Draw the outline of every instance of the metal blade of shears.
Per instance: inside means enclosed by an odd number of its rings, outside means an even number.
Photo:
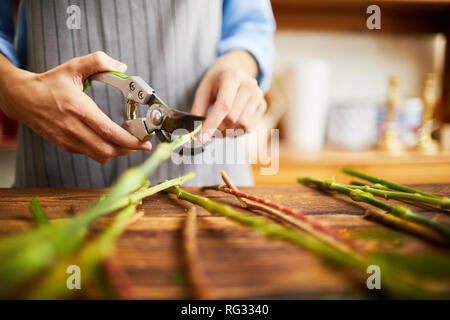
[[[183,112],[168,108],[164,112],[164,118],[163,122],[161,126],[161,130],[171,133],[178,129],[184,129],[190,132],[194,130],[196,126],[200,125],[203,120],[205,120],[205,117],[197,116],[193,115]]]

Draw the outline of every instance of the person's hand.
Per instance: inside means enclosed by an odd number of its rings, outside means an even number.
[[[193,106],[191,112],[196,115],[205,116],[210,105],[213,105],[211,112],[209,113],[199,136],[199,141],[205,144],[217,129],[224,134],[226,129],[242,129],[241,132],[246,132],[253,128],[263,115],[267,107],[262,90],[259,88],[255,77],[257,73],[258,67],[255,60],[248,52],[239,50],[237,51],[232,51],[220,57],[209,71],[204,76],[196,92]]]
[[[152,145],[148,142],[143,143],[104,114],[90,97],[82,92],[84,80],[93,74],[103,71],[112,71],[125,72],[127,66],[113,59],[103,52],[96,52],[85,56],[73,59],[44,73],[39,74],[33,73],[15,67],[0,53],[0,106],[6,115],[23,123],[40,135],[58,146],[65,151],[73,153],[81,153],[101,163],[105,163],[113,157],[129,154],[137,150],[150,150]]]

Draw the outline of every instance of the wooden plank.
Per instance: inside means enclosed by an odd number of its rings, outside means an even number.
[[[199,255],[211,293],[216,298],[314,298],[356,294],[366,292],[341,271],[325,264],[313,254],[304,250],[281,241],[267,238],[223,217],[217,216],[198,208],[198,233]],[[144,200],[140,208],[145,214],[143,218],[129,227],[117,242],[117,249],[113,259],[124,268],[137,294],[142,298],[160,299],[189,298],[188,285],[178,280],[183,272],[181,248],[181,229],[189,204],[166,194],[158,194]],[[0,235],[12,234],[32,227],[34,222],[27,206],[34,195],[38,198],[51,220],[73,217],[73,212],[89,207],[106,189],[50,189],[0,189]],[[297,185],[290,186],[241,188],[246,191],[306,212],[322,223],[338,230],[343,234],[369,228],[386,229],[362,218],[363,208],[359,205],[349,201],[342,197],[326,195],[316,190]],[[384,249],[419,252],[432,249],[428,244],[411,236],[399,234],[397,243],[383,243],[371,240],[358,240],[362,245],[380,246]],[[239,208],[239,203],[234,197],[211,190],[205,191],[192,187],[185,187],[190,191]],[[450,184],[439,185],[435,184],[421,186],[423,190],[442,195],[450,195]],[[440,213],[431,213],[423,208],[416,208],[419,213],[450,224],[450,216]],[[96,228],[102,228],[112,217],[106,217],[96,224]]]

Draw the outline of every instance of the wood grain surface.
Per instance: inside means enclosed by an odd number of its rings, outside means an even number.
[[[279,240],[269,239],[236,223],[198,208],[198,233],[199,257],[210,295],[214,298],[312,298],[357,297],[367,294],[367,290],[343,272],[323,262],[312,253]],[[140,298],[153,299],[167,299],[190,298],[190,292],[185,280],[181,240],[181,232],[186,212],[191,205],[166,194],[158,194],[144,200],[140,207],[145,213],[144,217],[129,227],[117,242],[117,248],[113,258],[126,272],[135,292]],[[396,232],[362,218],[364,208],[340,196],[327,194],[300,185],[288,186],[242,188],[242,190],[303,211],[319,221],[348,235],[361,231],[389,232],[391,241],[359,238],[357,241],[371,249],[384,249],[396,252],[423,252],[438,249],[412,236]],[[69,218],[79,211],[91,205],[106,189],[60,189],[0,189],[0,235],[5,236],[33,227],[35,223],[28,207],[31,198],[36,195],[51,220]],[[213,200],[240,208],[239,202],[232,196],[211,190],[203,191],[199,188],[185,187],[188,191],[209,197]],[[442,212],[431,213],[428,208],[413,207],[416,212],[450,225],[450,214]],[[441,195],[450,195],[450,184],[419,185],[422,190]],[[95,225],[96,229],[102,228],[112,217],[104,217]]]

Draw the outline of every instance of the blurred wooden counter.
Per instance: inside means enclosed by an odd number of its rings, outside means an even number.
[[[338,181],[345,182],[352,180],[350,176],[339,173],[339,168],[346,166],[351,167],[369,174],[402,183],[450,183],[450,152],[442,152],[436,156],[428,156],[414,152],[409,152],[399,157],[394,157],[382,152],[373,150],[367,151],[353,151],[332,149],[328,148],[315,153],[308,153],[294,150],[285,145],[280,145],[279,172],[274,175],[261,175],[260,170],[270,165],[253,164],[253,172],[256,185],[278,185],[295,184],[298,177],[307,175],[323,179],[335,176]]]

